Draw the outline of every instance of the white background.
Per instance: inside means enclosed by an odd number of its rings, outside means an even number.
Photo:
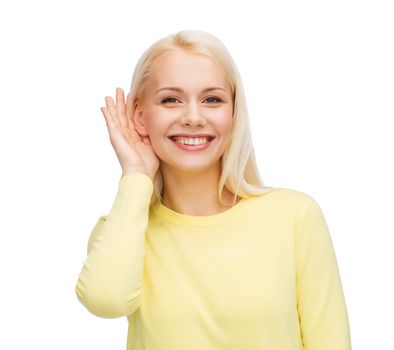
[[[209,31],[223,42],[235,60],[242,77],[246,94],[256,154],[263,181],[268,186],[292,188],[310,194],[320,204],[330,229],[341,273],[351,325],[353,349],[393,349],[393,234],[393,181],[394,53],[394,12],[389,1],[352,1],[346,0],[316,1],[238,1],[234,3],[206,1],[40,1],[4,1],[0,7],[1,62],[0,66],[1,238],[0,253],[1,285],[0,289],[1,349],[126,349],[127,319],[101,319],[89,313],[77,299],[74,288],[85,257],[88,237],[99,216],[107,214],[115,197],[121,170],[109,140],[104,118],[100,110],[106,95],[115,96],[116,85],[129,90],[134,66],[144,50],[155,41],[178,30],[191,29]]]

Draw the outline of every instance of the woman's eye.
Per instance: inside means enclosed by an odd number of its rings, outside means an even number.
[[[161,101],[163,103],[170,102],[174,102],[169,100],[176,100],[176,98],[166,98]]]
[[[220,98],[214,97],[207,97],[206,100],[209,104],[213,103],[217,102],[215,103],[223,102]],[[161,103],[165,103],[169,102],[172,103],[176,101],[177,101],[177,99],[172,97],[168,98],[165,98],[161,100]]]
[[[216,102],[221,102],[223,101],[219,98],[215,97],[209,97],[205,100],[213,100],[211,99],[218,101]]]

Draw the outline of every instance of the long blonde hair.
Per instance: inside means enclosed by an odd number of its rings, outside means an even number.
[[[158,56],[179,47],[187,52],[206,55],[221,66],[229,79],[234,103],[233,114],[234,121],[230,145],[221,156],[221,174],[218,186],[218,194],[220,202],[224,204],[222,196],[224,186],[234,195],[233,206],[237,197],[247,198],[268,192],[275,188],[265,186],[260,177],[255,158],[244,91],[240,75],[236,66],[229,52],[220,40],[211,34],[203,31],[183,30],[165,37],[152,44],[142,55],[137,63],[133,74],[130,92],[132,100],[143,100],[147,83],[151,76],[151,65]],[[150,205],[154,204],[158,200],[162,201],[163,187],[162,175],[159,168],[154,179],[154,191]]]

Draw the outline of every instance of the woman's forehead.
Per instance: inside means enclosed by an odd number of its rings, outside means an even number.
[[[214,86],[218,86],[228,90],[229,87],[228,80],[224,71],[219,65],[210,58],[205,55],[191,53],[178,50],[165,53],[156,58],[151,67],[151,79],[155,89],[159,89],[168,86],[182,88],[182,85],[191,86],[199,86],[203,89]]]

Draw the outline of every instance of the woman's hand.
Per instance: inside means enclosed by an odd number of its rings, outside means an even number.
[[[124,93],[121,88],[116,88],[116,106],[111,96],[105,96],[106,106],[100,108],[105,118],[109,133],[110,141],[114,149],[122,169],[122,176],[135,172],[141,172],[151,177],[152,182],[160,164],[159,159],[152,148],[149,136],[143,137],[138,133],[135,127],[132,116],[133,110],[133,102],[129,93],[127,100],[125,104]]]

